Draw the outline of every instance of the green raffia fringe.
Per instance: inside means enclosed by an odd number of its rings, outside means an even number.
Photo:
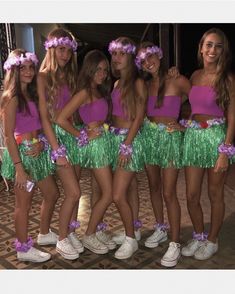
[[[157,123],[151,122],[145,119],[143,129],[143,138],[145,146],[144,153],[145,163],[151,165],[157,165],[163,168],[167,168],[171,167],[176,168],[182,168],[182,155],[183,150],[182,146],[184,133],[180,131],[168,132],[167,133],[166,128],[162,129]]]
[[[220,125],[215,125],[209,128],[201,129],[188,128],[185,133],[184,139],[183,152],[183,166],[193,166],[203,168],[210,168],[214,167],[219,155],[218,149],[218,145],[224,141],[226,132],[226,127],[224,123]],[[230,159],[230,164],[232,161]]]
[[[24,169],[31,178],[36,181],[40,181],[47,177],[55,172],[55,168],[50,159],[50,152],[48,151],[42,151],[39,155],[38,157],[31,157],[26,155],[25,153],[28,149],[27,150],[28,147],[23,144],[20,144],[18,148],[19,148],[20,157],[23,165]],[[7,179],[15,180],[15,168],[11,158],[7,150],[5,150],[3,154],[1,170],[1,175]]]
[[[144,169],[144,162],[143,145],[142,134],[138,133],[134,139],[132,143],[133,147],[133,153],[131,159],[124,169],[128,171],[138,172]],[[126,135],[115,135],[114,133],[110,133],[111,139],[112,149],[111,147],[112,161],[112,168],[114,171],[117,167],[118,160],[119,154],[119,147],[120,143],[124,141],[126,137]]]
[[[75,136],[66,131],[58,125],[54,124],[53,127],[57,138],[59,143],[65,145],[67,150],[67,154],[69,161],[72,165],[78,165],[82,166],[82,158],[80,150],[77,145],[77,140],[76,142]],[[75,128],[77,128],[78,130],[83,126],[81,125],[76,125]]]

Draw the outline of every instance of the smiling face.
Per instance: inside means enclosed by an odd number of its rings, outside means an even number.
[[[93,82],[96,85],[100,85],[104,82],[108,75],[108,65],[106,61],[104,60],[100,61],[97,67],[94,75]]]
[[[157,54],[147,54],[145,58],[141,61],[141,64],[142,70],[147,72],[153,75],[159,71],[160,64],[160,60]],[[141,49],[139,53],[144,52],[145,52],[145,49]]]
[[[55,57],[58,64],[61,68],[64,68],[71,58],[72,54],[72,50],[71,47],[64,45],[60,45],[55,48]]]
[[[201,54],[203,61],[204,64],[210,64],[214,63],[217,64],[222,54],[223,50],[223,44],[222,39],[219,35],[215,33],[208,34],[204,41],[201,48]]]

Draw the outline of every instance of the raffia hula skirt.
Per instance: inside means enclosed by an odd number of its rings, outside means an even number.
[[[133,153],[131,157],[131,159],[125,167],[124,169],[128,171],[138,172],[143,170],[144,168],[144,164],[143,145],[143,141],[141,131],[138,131],[138,132],[134,139],[132,143],[133,149]],[[118,128],[111,126],[110,129],[111,145],[112,169],[114,170],[117,168],[119,153],[119,149],[120,143],[122,143],[125,139],[129,130],[129,129],[122,128]]]
[[[191,166],[203,168],[210,168],[214,167],[219,155],[218,146],[224,141],[226,133],[226,127],[224,119],[219,118],[219,119],[208,120],[207,122],[200,123],[190,120],[186,121],[186,126],[187,128],[185,132],[183,148],[183,166]],[[232,163],[232,159],[230,159],[230,163]]]
[[[47,177],[48,176],[54,173],[54,166],[51,161],[50,157],[50,153],[46,150],[41,151],[41,152],[38,157],[33,157],[26,155],[26,151],[30,150],[30,145],[33,144],[33,141],[25,140],[20,144],[18,146],[20,156],[23,166],[24,170],[27,172],[31,179],[35,181],[40,181]],[[8,151],[9,150],[5,150],[3,154],[1,170],[1,175],[7,179],[15,180],[15,168],[11,158]]]
[[[56,124],[53,125],[53,126],[57,139],[59,143],[65,145],[69,162],[73,165],[82,165],[82,158],[79,150],[77,146],[77,142],[75,136],[74,136]],[[75,126],[78,130],[83,127],[81,126],[83,125],[77,125]]]
[[[105,124],[102,126],[97,128],[100,133],[100,136],[94,139],[90,140],[88,144],[84,146],[80,147],[78,147],[81,159],[81,166],[85,168],[90,168],[94,169],[109,166],[111,165],[111,147],[110,134],[108,130],[108,126],[109,125]]]
[[[167,168],[171,167],[176,168],[182,168],[182,163],[183,139],[184,133],[180,131],[172,131],[166,124],[152,122],[147,119],[145,119],[142,133],[144,142],[144,154],[145,164],[150,165],[157,165],[163,168]]]

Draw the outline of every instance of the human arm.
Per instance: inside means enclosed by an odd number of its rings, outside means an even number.
[[[228,106],[227,113],[227,128],[224,142],[220,142],[228,146],[233,145],[234,138],[235,132],[235,115],[234,117],[235,109],[235,79],[234,77],[230,77],[230,85],[229,90],[230,98],[230,102]],[[219,153],[219,155],[215,165],[214,170],[216,172],[221,172],[226,171],[229,165],[229,157],[224,153]]]
[[[138,101],[136,104],[136,115],[129,129],[129,131],[125,139],[122,143],[127,146],[132,146],[132,143],[135,137],[143,122],[145,115],[146,102],[147,96],[147,92],[146,87],[143,80],[138,79],[136,82],[135,86],[136,88],[136,92],[138,96]],[[119,157],[119,165],[122,166],[126,164],[131,158],[131,154],[129,155],[120,154]]]
[[[12,97],[8,103],[5,107],[2,115],[3,123],[3,128],[5,140],[5,143],[7,147],[10,156],[14,164],[15,168],[15,186],[21,189],[25,188],[26,186],[26,182],[29,176],[24,170],[20,155],[16,141],[14,136],[14,132],[16,119],[16,114],[18,102],[16,97]]]
[[[51,119],[50,121],[50,116],[46,99],[46,78],[45,73],[40,73],[38,74],[37,83],[37,88],[39,99],[39,108],[41,120],[44,132],[51,147],[53,151],[58,150],[59,146],[60,147],[53,129],[52,126]],[[57,165],[66,166],[68,165],[68,162],[65,156],[61,157],[63,156],[57,158],[56,163]]]

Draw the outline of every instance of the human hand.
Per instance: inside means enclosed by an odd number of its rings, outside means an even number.
[[[214,172],[218,173],[218,172],[222,173],[227,171],[229,164],[228,158],[226,154],[222,153],[220,153],[217,160],[214,168]]]
[[[27,155],[33,157],[38,157],[41,152],[44,148],[44,143],[42,142],[36,142],[38,143],[34,143],[30,146],[30,150],[29,150],[25,152],[26,154]]]
[[[178,68],[175,66],[174,66],[169,69],[168,70],[168,74],[167,72],[168,76],[168,77],[172,78],[176,78],[175,79],[179,77],[180,73]]]

